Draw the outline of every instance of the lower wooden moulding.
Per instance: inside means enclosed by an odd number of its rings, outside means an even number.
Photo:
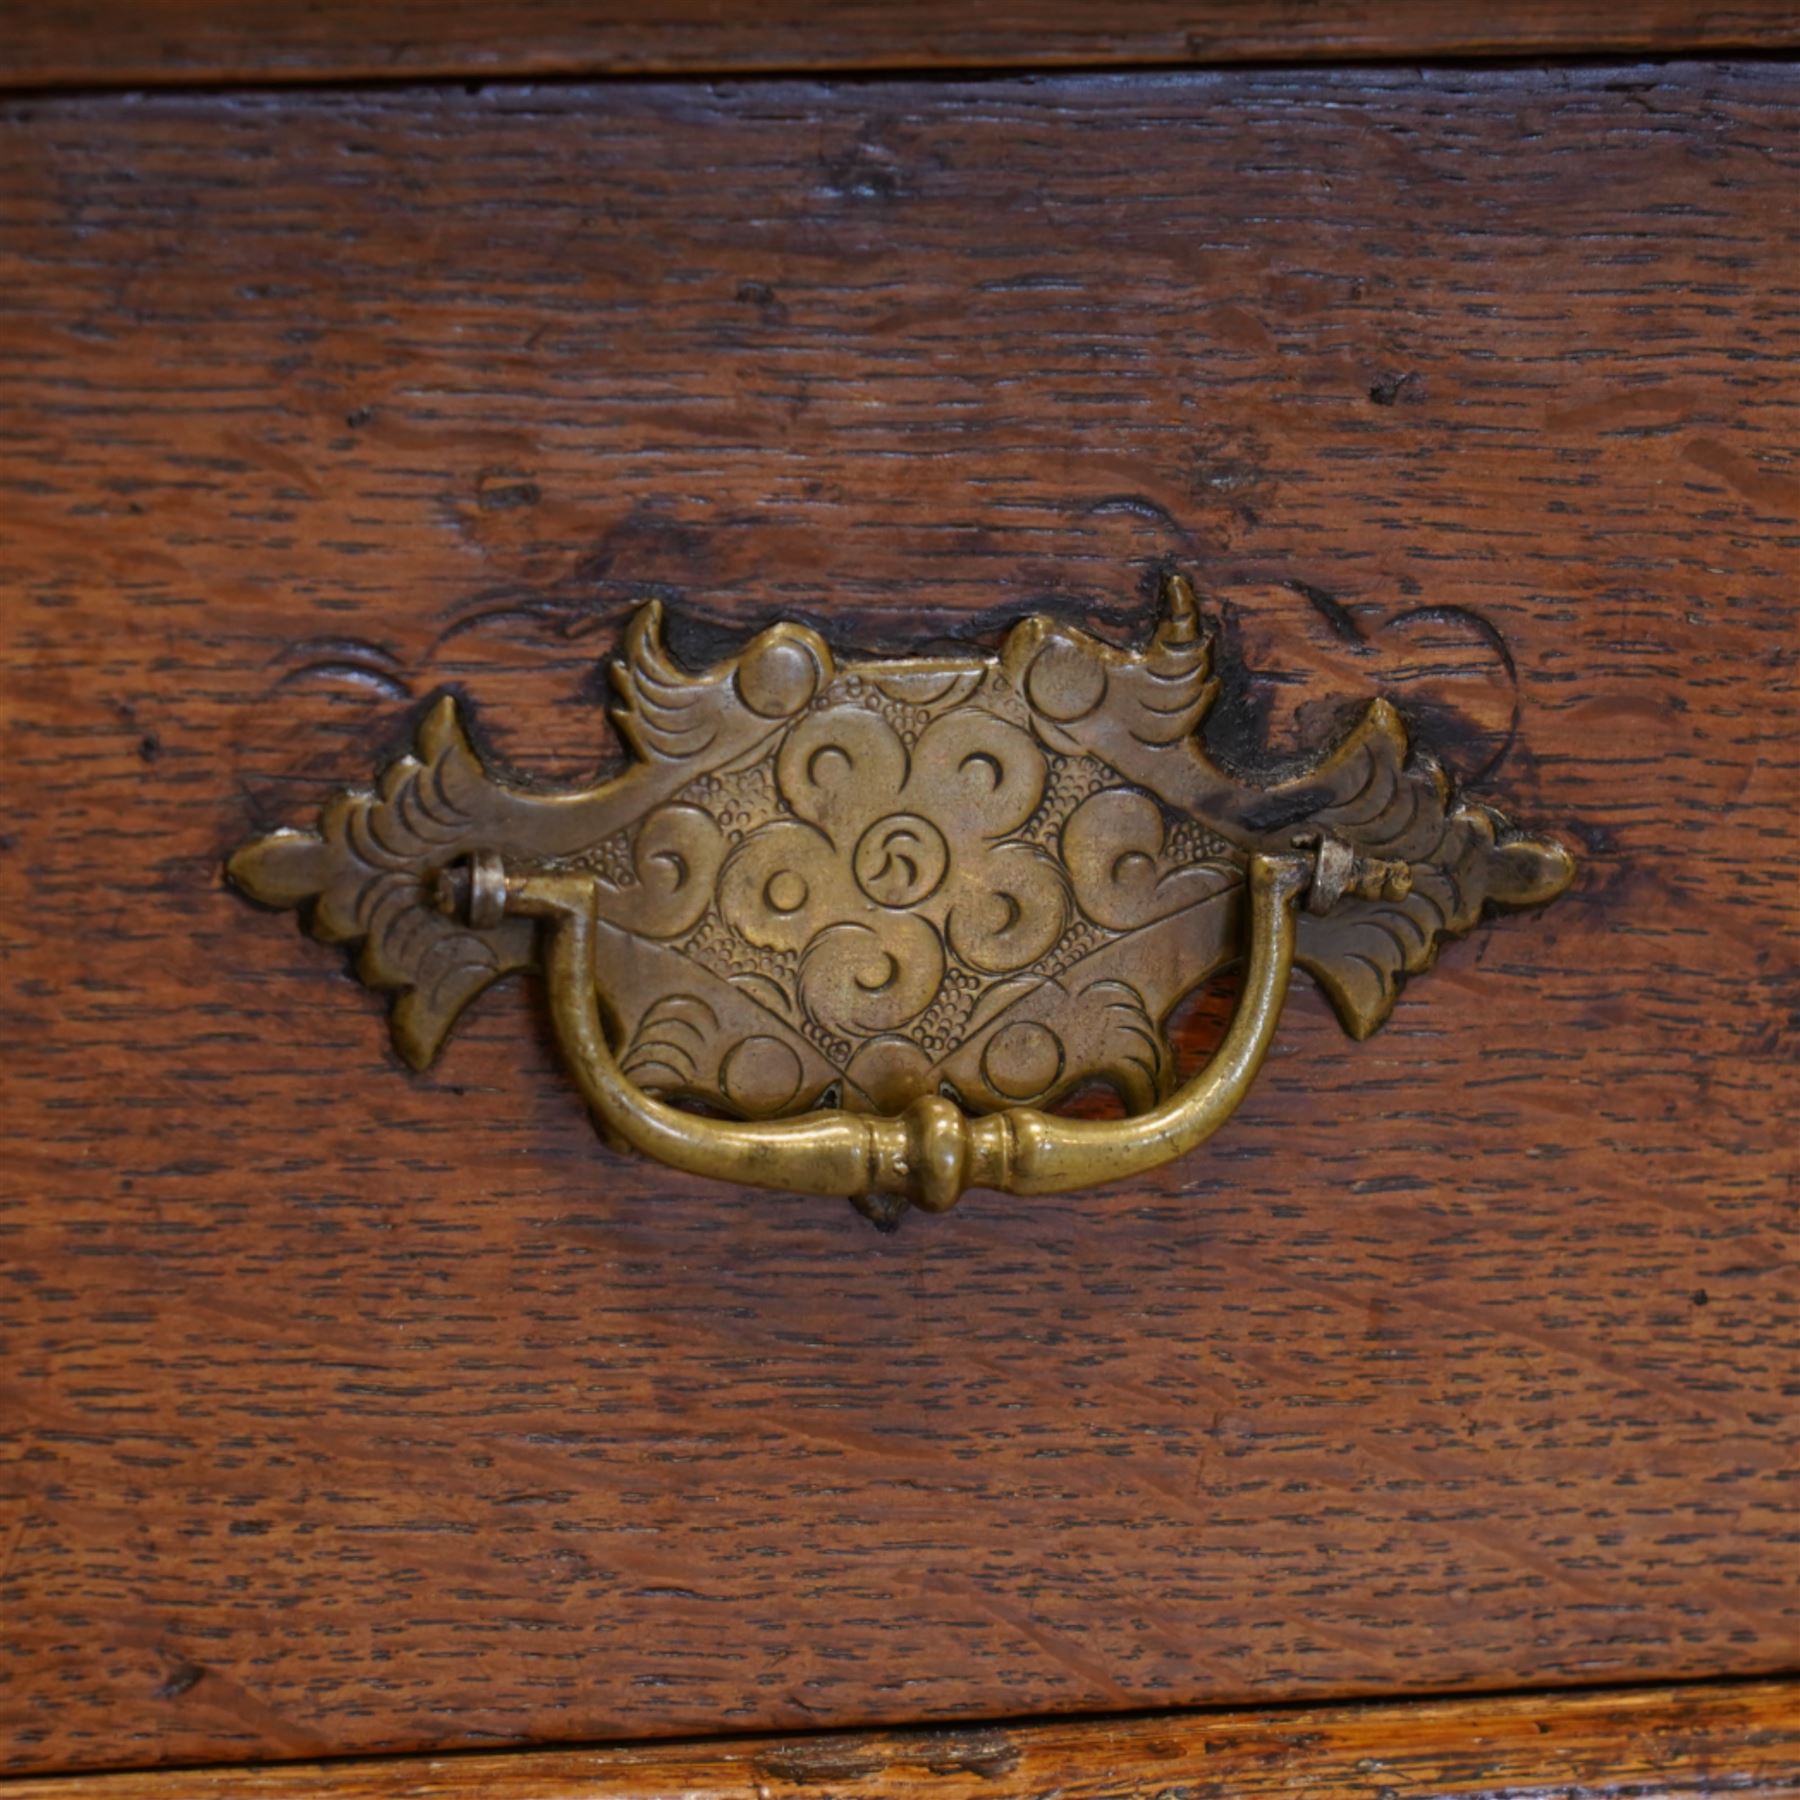
[[[1397,1800],[1574,1795],[1652,1800],[1699,1795],[1770,1796],[1800,1793],[1800,1680],[1238,1712],[1206,1712],[562,1750],[133,1772],[0,1783],[7,1800],[402,1800],[779,1800],[783,1795],[838,1796],[846,1800],[1034,1796],[1073,1800]]]

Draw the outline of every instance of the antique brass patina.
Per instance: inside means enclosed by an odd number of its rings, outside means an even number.
[[[359,944],[358,974],[393,994],[394,1042],[415,1067],[429,1063],[464,1006],[505,973],[540,965],[560,1042],[608,1139],[693,1173],[764,1187],[847,1196],[883,1222],[911,1203],[941,1211],[971,1185],[1032,1194],[1082,1188],[1154,1168],[1210,1137],[1243,1098],[1267,1050],[1295,962],[1319,980],[1354,1038],[1375,1030],[1442,938],[1470,930],[1485,905],[1538,906],[1564,890],[1574,865],[1555,843],[1511,834],[1485,806],[1454,803],[1445,774],[1409,749],[1398,715],[1379,701],[1318,765],[1268,787],[1244,782],[1210,760],[1196,734],[1216,690],[1194,594],[1178,576],[1148,647],[1126,652],[1045,617],[1020,622],[996,652],[839,661],[812,630],[777,624],[728,661],[690,674],[663,647],[660,608],[647,605],[629,627],[614,717],[636,760],[597,788],[546,795],[490,776],[446,696],[375,790],[339,793],[312,831],[281,830],[245,845],[228,866],[241,889],[272,906],[308,906],[317,938]],[[1181,999],[1240,956],[1248,965],[1233,1021],[1208,1066],[1179,1085],[1164,1024]],[[1080,1121],[1045,1111],[1093,1080],[1115,1088],[1131,1117]]]

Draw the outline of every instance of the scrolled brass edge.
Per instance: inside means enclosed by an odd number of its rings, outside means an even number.
[[[395,1044],[418,1067],[433,1059],[459,1013],[500,974],[539,968],[565,1055],[608,1138],[704,1177],[848,1197],[885,1223],[906,1205],[943,1211],[971,1186],[1038,1195],[1138,1175],[1209,1137],[1242,1099],[1268,1046],[1293,965],[1316,977],[1355,1038],[1378,1028],[1408,977],[1491,906],[1541,906],[1569,885],[1574,862],[1555,842],[1512,831],[1491,809],[1463,801],[1383,700],[1311,766],[1270,786],[1247,781],[1212,762],[1199,729],[1219,690],[1192,586],[1175,575],[1149,642],[1126,650],[1045,616],[1020,621],[995,651],[846,659],[805,627],[777,624],[710,669],[686,670],[664,647],[660,606],[640,610],[613,669],[616,725],[633,758],[609,780],[564,792],[525,791],[491,773],[448,696],[425,715],[415,752],[327,802],[314,829],[265,833],[229,859],[230,880],[264,904],[305,909],[314,936],[353,947],[360,979],[392,994]],[[1166,1022],[1184,995],[1246,953],[1246,988],[1217,1054],[1194,1079],[1179,1082]],[[1056,1105],[1094,1079],[1116,1088],[1131,1116],[1106,1121],[1062,1118]]]

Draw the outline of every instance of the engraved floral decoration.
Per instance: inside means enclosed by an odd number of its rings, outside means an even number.
[[[973,1113],[1056,1103],[1098,1080],[1138,1112],[1169,1093],[1179,1077],[1167,1025],[1180,1000],[1242,952],[1247,858],[1309,847],[1317,866],[1297,922],[1296,963],[1318,982],[1356,1038],[1379,1028],[1410,978],[1492,907],[1537,907],[1564,890],[1574,869],[1563,849],[1460,797],[1382,699],[1317,760],[1259,784],[1213,762],[1201,727],[1218,689],[1193,589],[1176,575],[1149,641],[1121,648],[1046,616],[1020,620],[995,650],[842,661],[807,627],[779,623],[707,669],[686,669],[666,647],[655,602],[634,618],[612,675],[628,762],[594,786],[557,793],[507,784],[484,763],[448,695],[426,714],[415,754],[390,763],[375,787],[333,795],[313,829],[278,829],[243,845],[228,865],[238,887],[267,904],[305,908],[314,935],[355,947],[362,980],[394,995],[394,1042],[416,1067],[433,1060],[458,1014],[491,982],[544,956],[538,926],[507,911],[508,883],[546,872],[579,882],[592,917],[596,986],[622,1074],[653,1094],[756,1120],[829,1107],[884,1113],[947,1097]],[[476,861],[491,869],[485,900],[445,906],[446,881]]]
[[[778,793],[791,814],[760,825],[735,848],[720,873],[719,908],[726,923],[753,946],[798,956],[798,997],[807,1016],[826,1030],[850,1041],[899,1030],[935,1001],[946,977],[946,947],[963,963],[988,975],[1007,974],[1033,965],[1059,941],[1070,915],[1065,873],[1044,847],[1017,836],[1043,800],[1046,757],[1025,731],[981,709],[950,711],[927,723],[911,750],[881,713],[848,703],[813,712],[789,731],[775,759]]]

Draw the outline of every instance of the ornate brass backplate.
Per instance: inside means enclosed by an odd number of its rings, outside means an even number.
[[[617,724],[635,759],[598,787],[534,792],[490,775],[446,696],[374,790],[339,793],[312,830],[281,830],[245,845],[229,862],[231,879],[260,902],[309,908],[314,936],[359,945],[357,973],[392,994],[394,1042],[415,1067],[429,1063],[464,1006],[505,973],[541,966],[564,1049],[607,1136],[696,1173],[789,1190],[846,1194],[884,1223],[910,1202],[942,1209],[970,1185],[1040,1193],[1116,1179],[1181,1154],[1229,1117],[1267,1051],[1293,962],[1311,972],[1357,1039],[1386,1019],[1404,976],[1427,967],[1441,938],[1470,930],[1486,905],[1539,906],[1565,889],[1574,865],[1555,843],[1511,833],[1487,807],[1454,803],[1446,775],[1409,749],[1399,715],[1379,700],[1318,764],[1270,786],[1243,781],[1211,761],[1196,734],[1217,689],[1192,589],[1176,576],[1149,645],[1128,652],[1046,617],[1021,621],[997,651],[840,661],[811,629],[777,624],[716,667],[689,673],[664,648],[658,605],[639,611],[615,669]],[[1178,1086],[1165,1023],[1179,1002],[1229,962],[1248,956],[1238,1012],[1207,1069]],[[1095,1080],[1117,1090],[1129,1117],[1072,1121],[1045,1110]]]

